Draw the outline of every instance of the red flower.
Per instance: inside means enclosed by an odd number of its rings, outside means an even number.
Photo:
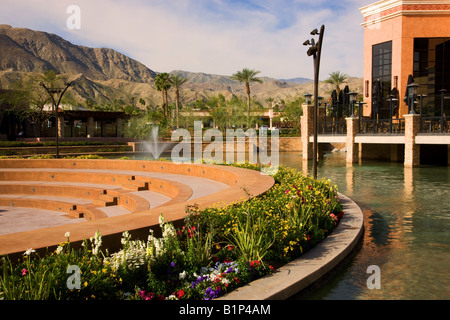
[[[250,266],[254,268],[258,267],[260,263],[258,260],[255,260],[250,262]]]
[[[24,268],[23,270],[22,268],[22,276],[25,276],[27,274],[28,270]]]
[[[179,299],[184,296],[185,292],[181,289],[176,293],[177,298]]]

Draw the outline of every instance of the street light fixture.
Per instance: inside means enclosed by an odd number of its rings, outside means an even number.
[[[319,35],[319,39],[316,44],[315,39],[308,40],[303,43],[304,46],[311,45],[307,52],[307,56],[313,56],[314,62],[314,101],[313,124],[314,131],[313,150],[313,178],[316,179],[317,177],[317,151],[318,119],[318,88],[319,74],[320,62],[322,43],[325,27],[326,26],[322,25],[319,33],[319,29],[314,29],[310,34],[314,36]]]
[[[312,94],[308,93],[304,95],[305,99],[305,103],[308,105],[311,105],[312,101]]]
[[[349,92],[348,94],[349,98],[349,102],[351,106],[351,118],[355,118],[354,111],[354,105],[356,102],[357,97],[358,93],[356,92]]]
[[[420,85],[414,83],[414,82],[408,85],[407,84],[408,103],[410,112],[408,113],[411,114],[416,114],[414,105],[417,95],[417,90],[419,86]]]
[[[47,91],[50,96],[52,100],[53,106],[55,110],[56,124],[56,157],[58,160],[59,156],[59,121],[58,108],[61,101],[62,97],[66,91],[72,83],[73,82],[69,82],[65,84],[65,88],[49,88],[42,82],[39,84]],[[54,94],[59,95],[59,96],[57,101],[56,102]]]

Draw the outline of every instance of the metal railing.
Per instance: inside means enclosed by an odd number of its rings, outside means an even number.
[[[329,118],[325,121],[320,121],[318,125],[318,133],[321,134],[346,134],[347,132],[347,128],[346,121],[345,119],[335,120],[333,118]]]
[[[433,117],[421,117],[420,126],[420,133],[450,133],[450,116],[437,116]]]
[[[393,119],[370,119],[364,118],[360,120],[359,134],[405,134],[405,118]]]

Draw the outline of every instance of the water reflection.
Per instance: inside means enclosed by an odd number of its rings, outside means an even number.
[[[345,161],[345,153],[328,153],[323,160],[319,162],[318,177],[328,177],[339,186],[339,191],[348,195],[362,207],[365,218],[365,233],[362,247],[353,261],[328,284],[308,297],[310,299],[450,299],[450,278],[448,272],[450,265],[450,235],[448,231],[450,226],[450,171],[448,167],[435,167],[405,168],[401,163],[365,162],[348,166]],[[280,163],[311,173],[312,166],[311,161],[305,164],[298,153],[280,154]],[[369,276],[366,269],[371,265],[378,265],[381,271],[381,290],[368,289],[366,283]]]

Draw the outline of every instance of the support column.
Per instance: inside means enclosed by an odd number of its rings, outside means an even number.
[[[448,145],[447,148],[448,149],[447,154],[447,164],[450,165],[450,145]]]
[[[420,166],[420,145],[415,144],[415,138],[418,133],[420,129],[420,114],[410,114],[404,115],[405,121],[405,146],[404,167],[415,167]]]
[[[94,118],[92,117],[88,117],[87,122],[87,138],[93,138],[94,136]]]
[[[313,105],[302,105],[303,111],[303,115],[301,118],[301,128],[302,150],[302,156],[304,160],[313,159],[313,143],[309,142],[310,137],[313,133]]]
[[[346,147],[347,151],[346,158],[346,162],[350,164],[359,162],[359,145],[355,143],[355,137],[359,132],[359,118],[350,117],[346,118],[347,132],[347,136]]]
[[[122,118],[116,118],[116,137],[122,137]]]

